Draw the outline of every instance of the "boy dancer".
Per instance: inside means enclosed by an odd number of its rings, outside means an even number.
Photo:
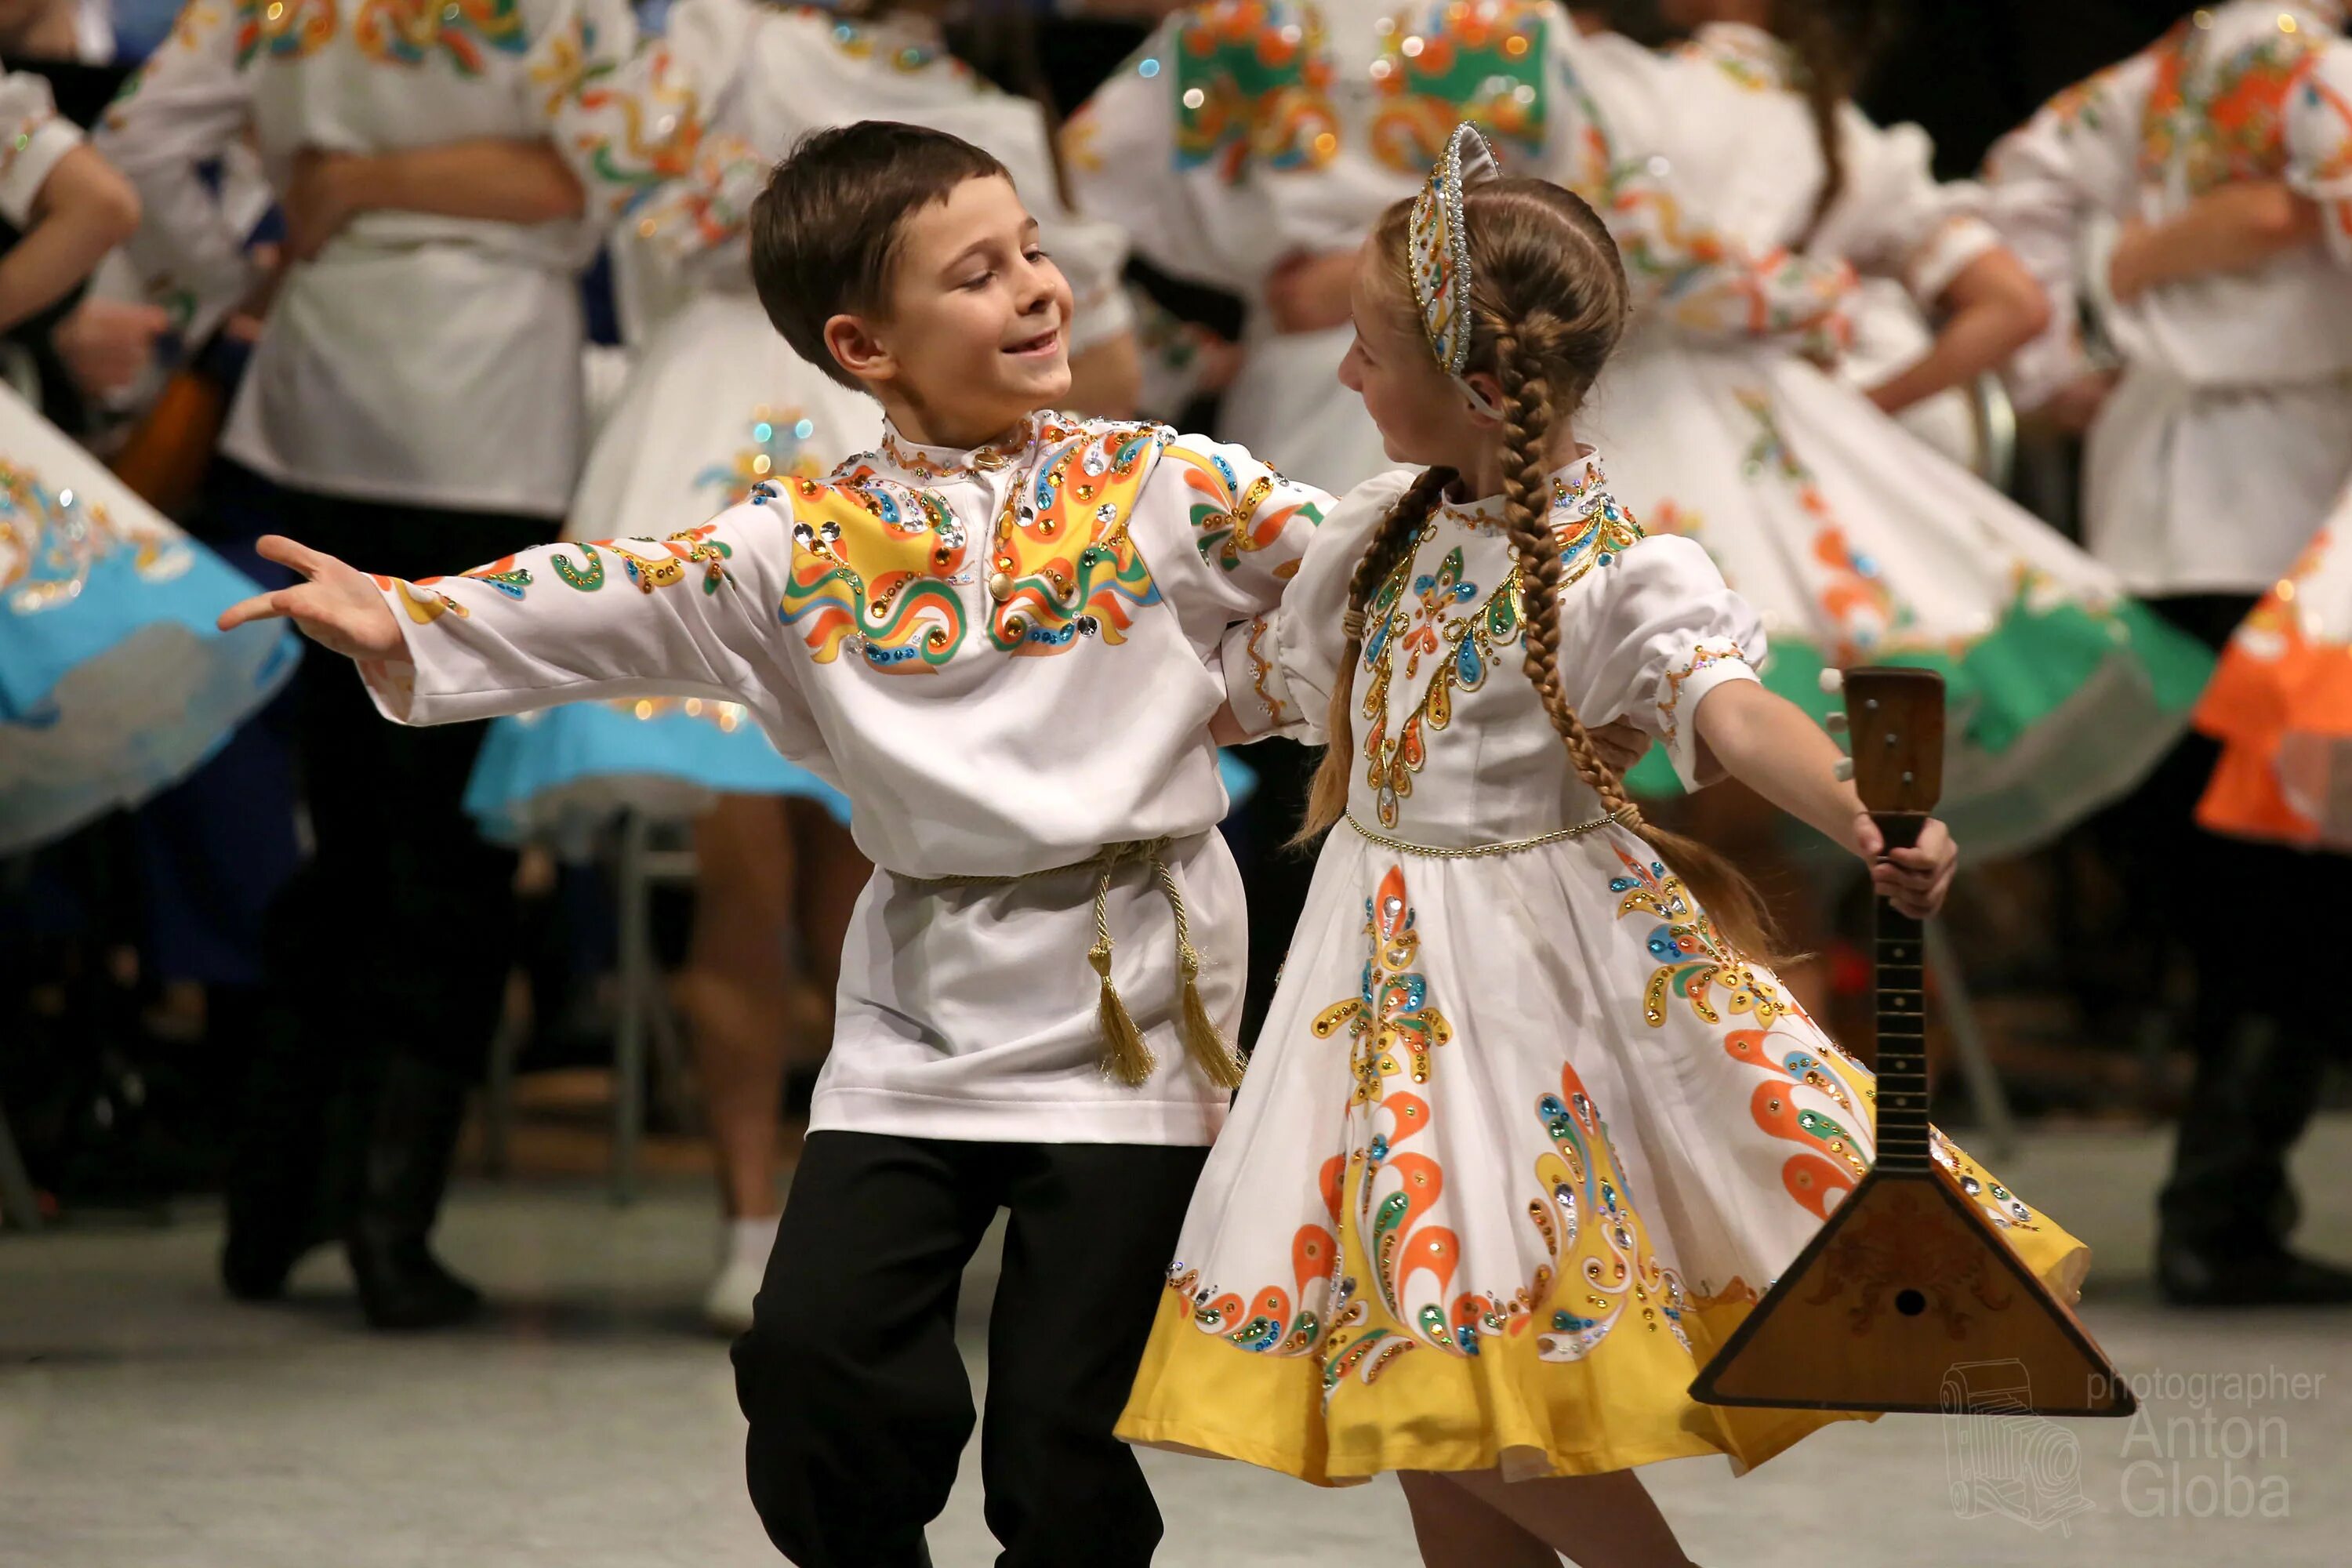
[[[1241,881],[1215,826],[1226,807],[1209,727],[1233,689],[1256,700],[1271,651],[1249,646],[1253,617],[1273,606],[1328,497],[1285,479],[1243,452],[1149,426],[1090,423],[1041,412],[1066,394],[1069,292],[1000,163],[953,136],[866,121],[811,136],[774,172],[751,216],[754,279],[772,321],[803,357],[879,399],[889,419],[881,447],[820,481],[790,481],[669,540],[547,546],[442,581],[375,578],[285,539],[263,546],[310,581],[233,609],[223,624],[279,615],[360,664],[380,709],[403,722],[436,724],[577,700],[667,694],[744,702],[780,749],[852,796],[857,842],[877,865],[845,945],[835,1043],[752,1329],[735,1350],[754,1500],[776,1544],[802,1568],[887,1568],[926,1562],[922,1528],[943,1507],[975,1415],[953,1337],[960,1274],[998,1208],[1012,1211],[992,1328],[983,1462],[989,1521],[1013,1563],[1114,1568],[1149,1562],[1161,1527],[1136,1460],[1111,1435],[1149,1331],[1186,1199],[1239,1072],[1223,1035],[1238,1022],[1246,939]]]

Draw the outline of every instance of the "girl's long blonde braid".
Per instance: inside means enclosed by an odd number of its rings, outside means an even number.
[[[1357,564],[1349,584],[1345,647],[1332,683],[1326,749],[1312,782],[1304,824],[1290,842],[1294,847],[1306,844],[1337,823],[1346,811],[1354,764],[1353,728],[1355,679],[1366,635],[1363,618],[1371,599],[1405,554],[1456,474],[1453,468],[1433,468],[1423,472],[1391,507]]]
[[[1496,372],[1502,393],[1505,442],[1505,521],[1519,566],[1526,672],[1579,774],[1608,811],[1642,836],[1710,917],[1722,938],[1747,959],[1769,963],[1780,955],[1768,908],[1754,886],[1732,864],[1702,845],[1645,823],[1614,770],[1605,762],[1563,690],[1557,662],[1562,566],[1558,538],[1552,530],[1549,436],[1554,415],[1556,395],[1544,372],[1577,337],[1577,328],[1539,309],[1517,322],[1493,322]]]

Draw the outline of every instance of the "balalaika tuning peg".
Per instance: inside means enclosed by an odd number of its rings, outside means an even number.
[[[1821,673],[1819,679],[1821,689],[1825,694],[1837,695],[1843,691],[1843,675],[1842,670],[1832,667],[1824,668]]]
[[[1854,775],[1854,763],[1851,758],[1843,758],[1834,765],[1833,775],[1839,782],[1850,782]]]
[[[1847,715],[1843,710],[1833,710],[1826,715],[1822,721],[1824,729],[1833,734],[1844,733],[1848,728]]]

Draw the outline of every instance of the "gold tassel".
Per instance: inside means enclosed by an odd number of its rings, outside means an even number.
[[[1231,1091],[1239,1088],[1243,1079],[1243,1066],[1208,1013],[1198,988],[1197,980],[1202,961],[1188,941],[1179,949],[1181,975],[1181,1032],[1188,1055],[1204,1077],[1216,1087]]]
[[[1150,1080],[1157,1062],[1119,996],[1111,977],[1112,947],[1107,936],[1089,950],[1088,958],[1099,977],[1098,1025],[1102,1037],[1101,1071],[1104,1077],[1137,1088]]]

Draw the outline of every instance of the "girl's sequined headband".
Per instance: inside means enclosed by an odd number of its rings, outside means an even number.
[[[1462,384],[1474,405],[1491,415],[1494,411],[1464,378],[1471,345],[1471,273],[1465,213],[1465,188],[1499,176],[1499,167],[1492,148],[1475,126],[1465,121],[1455,128],[1414,204],[1409,226],[1409,247],[1412,285],[1428,342],[1442,369]]]

